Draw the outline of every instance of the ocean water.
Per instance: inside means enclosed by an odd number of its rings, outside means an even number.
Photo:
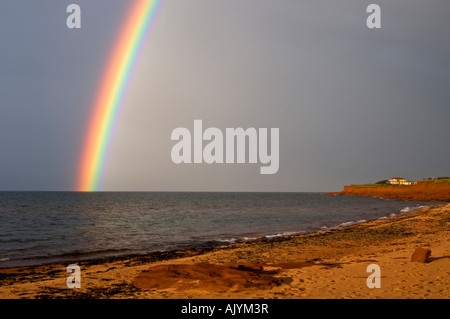
[[[206,192],[111,192],[88,193],[67,192],[0,192],[0,268],[58,262],[70,263],[110,256],[121,256],[171,250],[220,245],[242,241],[250,241],[262,237],[271,238],[313,232],[340,227],[360,222],[395,216],[432,203],[420,202],[408,202],[353,196],[329,196],[318,193],[240,193]]]

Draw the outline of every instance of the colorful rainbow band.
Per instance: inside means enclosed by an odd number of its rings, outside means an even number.
[[[140,48],[153,20],[160,2],[160,0],[134,0],[131,5],[131,8],[126,18],[117,42],[115,44],[112,55],[105,69],[98,95],[94,104],[94,108],[83,147],[77,184],[77,191],[97,191],[99,187],[101,172],[104,165],[105,157],[113,128],[121,103],[126,84],[135,63]]]

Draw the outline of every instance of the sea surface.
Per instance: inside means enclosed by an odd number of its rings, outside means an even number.
[[[208,247],[230,243],[255,240],[262,237],[271,238],[327,230],[366,221],[390,217],[409,212],[420,207],[435,204],[428,202],[409,202],[353,196],[328,196],[321,193],[237,193],[215,192],[102,192],[90,193],[68,192],[0,192],[0,268],[43,264],[53,262],[64,262],[68,264],[85,260],[200,247]]]

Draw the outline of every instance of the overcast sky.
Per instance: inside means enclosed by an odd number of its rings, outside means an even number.
[[[450,2],[446,0],[359,1],[239,0],[163,0],[152,29],[145,41],[125,96],[101,179],[101,190],[157,191],[338,191],[346,184],[374,182],[394,176],[402,176],[408,179],[450,175]],[[24,0],[16,1],[0,0],[0,190],[74,190],[84,138],[103,70],[119,32],[119,28],[131,4],[131,0]],[[174,164],[169,155],[175,142],[169,138],[176,127],[193,128],[194,119],[202,119],[204,128],[280,128],[280,168],[276,175],[259,175],[260,164]],[[66,27],[66,8],[71,3],[79,4],[82,11],[82,29],[71,30]],[[366,8],[371,2],[381,5],[381,29],[368,29]]]

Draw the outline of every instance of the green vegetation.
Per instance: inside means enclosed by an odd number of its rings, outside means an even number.
[[[439,177],[435,178],[430,178],[419,180],[419,182],[425,182],[440,183],[445,182],[449,183],[450,181],[450,177]]]
[[[381,180],[377,182],[370,184],[354,184],[350,185],[351,187],[360,188],[367,188],[382,187],[387,186],[400,187],[405,186],[407,185],[397,184],[391,184],[390,185],[389,180]],[[441,177],[425,178],[418,181],[419,182],[441,183],[445,182],[450,184],[450,176],[445,176],[447,177]]]
[[[398,185],[383,184],[379,183],[381,184],[375,183],[377,184],[356,184],[350,185],[350,186],[358,188],[359,187],[363,188],[364,186],[364,188],[377,187],[392,186],[396,186]],[[399,185],[397,186],[401,186],[403,185]]]

